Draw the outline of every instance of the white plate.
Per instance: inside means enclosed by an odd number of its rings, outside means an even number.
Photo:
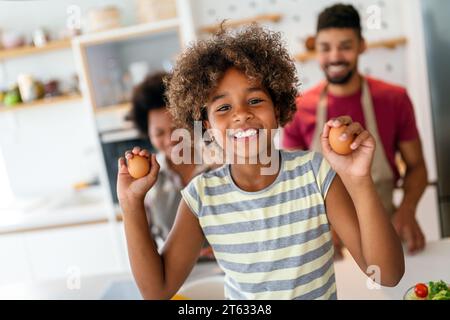
[[[180,289],[178,293],[179,294],[189,299],[194,300],[225,300],[224,291],[224,275],[214,275],[216,276],[211,276],[189,282]]]

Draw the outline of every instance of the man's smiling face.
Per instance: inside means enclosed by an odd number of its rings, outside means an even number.
[[[350,28],[330,28],[321,30],[318,32],[316,40],[316,45],[318,60],[321,67],[324,72],[329,83],[334,84],[344,84],[351,80],[353,75],[357,73],[359,56],[366,48],[364,40],[360,38],[356,31]]]

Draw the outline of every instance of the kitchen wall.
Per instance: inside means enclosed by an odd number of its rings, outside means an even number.
[[[73,184],[83,180],[90,179],[97,174],[100,157],[97,151],[95,131],[89,112],[87,103],[77,102],[12,112],[0,113],[0,146],[3,156],[3,164],[9,176],[4,178],[4,171],[0,178],[0,185],[5,192],[1,193],[0,200],[7,201],[6,192],[9,192],[8,179],[15,196],[19,198],[38,197],[70,189]],[[65,27],[72,13],[67,11],[74,3],[80,10],[82,27],[86,28],[86,17],[89,9],[111,4],[120,8],[123,26],[135,23],[134,1],[122,1],[114,0],[72,1],[68,0],[54,1],[0,1],[0,31],[14,30],[30,36],[36,28],[45,27],[55,36]],[[19,73],[29,73],[41,80],[48,80],[52,78],[65,79],[76,73],[73,51],[69,48],[64,50],[0,61],[0,87],[5,88],[15,81]]]
[[[292,55],[305,51],[304,42],[307,37],[315,34],[317,16],[324,8],[337,2],[332,0],[318,0],[314,1],[302,0],[264,0],[260,1],[250,0],[230,0],[217,2],[206,0],[191,0],[192,10],[196,27],[217,23],[225,19],[237,19],[254,16],[258,14],[282,14],[280,22],[267,24],[271,29],[282,32],[285,41]],[[401,9],[404,4],[402,0],[377,1],[371,0],[342,1],[353,4],[360,11],[364,35],[368,42],[390,38],[400,37],[404,35],[403,23]],[[405,52],[403,47],[392,51],[378,50],[366,53],[361,62],[361,70],[368,74],[383,78],[401,84],[405,84],[405,76],[403,59]],[[297,64],[302,84],[302,90],[306,90],[322,79],[322,73],[315,61],[310,61],[306,63]],[[378,15],[380,19],[379,25],[372,22]]]
[[[68,186],[78,179],[86,179],[95,173],[97,157],[87,156],[95,149],[94,139],[85,107],[77,108],[72,104],[57,107],[59,113],[58,121],[53,121],[52,131],[38,129],[47,127],[46,119],[52,118],[52,113],[57,108],[42,108],[33,113],[26,111],[0,117],[0,145],[5,155],[7,169],[18,183],[13,183],[13,190],[18,194],[38,194]],[[282,32],[292,54],[303,51],[303,40],[314,33],[317,13],[323,8],[335,2],[331,0],[308,1],[304,0],[229,0],[220,2],[207,0],[182,0],[178,3],[189,3],[193,18],[195,28],[229,18],[236,19],[262,13],[281,13],[283,17],[280,23],[270,24],[269,27]],[[432,139],[429,123],[425,123],[422,108],[426,107],[415,93],[416,86],[411,85],[411,79],[417,73],[411,66],[421,64],[410,59],[412,51],[403,46],[393,50],[378,49],[369,51],[362,57],[361,70],[365,73],[409,87],[415,106],[420,129],[425,141]],[[0,13],[1,29],[17,30],[30,34],[36,28],[42,26],[47,27],[51,30],[59,30],[67,23],[68,15],[67,10],[72,4],[71,0],[57,1],[2,2]],[[399,0],[353,0],[348,2],[354,4],[360,11],[363,17],[364,35],[368,41],[404,36],[408,31],[408,26],[415,27],[404,15],[404,11],[411,11],[411,1]],[[25,57],[0,63],[0,86],[6,86],[16,79],[18,73],[26,71],[44,79],[65,77],[75,72],[72,54],[70,49],[38,56]],[[134,1],[76,1],[77,5],[80,9],[83,27],[86,27],[86,16],[89,9],[107,4],[113,4],[120,8],[122,13],[122,23],[126,26],[135,22]],[[39,176],[25,183],[20,176],[22,168],[27,167],[28,159],[24,161],[12,155],[21,150],[31,149],[37,166],[35,171],[48,171],[58,173],[58,181],[44,180]],[[315,61],[297,64],[302,85],[301,91],[306,90],[322,79],[322,74]],[[431,181],[436,180],[433,152],[431,143],[425,143],[427,162]],[[33,136],[46,136],[38,142],[34,140],[28,144],[23,138]],[[54,145],[61,149],[60,160],[54,162],[55,150]],[[380,18],[380,24],[368,25],[378,13]],[[69,119],[72,123],[71,127],[74,131],[64,130]],[[36,15],[36,12],[46,13]]]
[[[90,178],[98,173],[101,160],[97,143],[97,135],[88,103],[82,101],[18,111],[0,113],[0,203],[11,195],[9,185],[17,197],[38,197],[70,189],[73,183]],[[7,270],[2,269],[0,273],[16,272],[13,280],[38,280],[64,276],[70,265],[81,265],[89,274],[129,270],[121,225],[111,231],[109,224],[99,224],[92,226],[77,227],[49,232],[45,230],[21,235],[0,236],[0,243],[5,261],[10,258]],[[365,35],[368,41],[404,36],[408,37],[408,45],[392,50],[380,49],[372,50],[363,56],[360,67],[363,72],[407,87],[414,102],[417,120],[423,141],[430,182],[437,179],[435,167],[428,92],[423,38],[416,0],[354,0],[349,2],[355,4],[363,14],[365,23],[379,9],[381,22],[379,28],[365,28]],[[190,32],[202,26],[229,18],[237,19],[263,13],[281,13],[283,17],[279,24],[266,24],[277,31],[282,31],[291,53],[295,54],[304,50],[303,40],[314,33],[317,13],[335,0],[226,0],[222,1],[204,0],[177,0],[184,10],[180,14],[186,39],[200,38],[205,35]],[[10,29],[30,33],[37,27],[44,26],[54,30],[62,28],[67,21],[67,9],[74,1],[0,1],[0,29]],[[66,50],[0,62],[0,86],[5,86],[15,80],[19,72],[29,72],[42,79],[65,77],[76,71],[72,50]],[[420,206],[420,220],[429,241],[439,239],[435,188],[430,186]],[[122,9],[123,25],[134,23],[134,1],[100,0],[86,1],[76,1],[84,18],[89,8],[112,3]],[[323,78],[316,61],[296,64],[303,84],[301,91],[306,90]],[[51,260],[56,254],[62,257],[56,266]],[[96,252],[101,252],[100,263],[94,259]],[[5,276],[1,283],[12,281]],[[65,252],[66,247],[73,248],[73,252]],[[10,252],[16,253],[12,260]],[[97,244],[92,248],[91,240]],[[25,268],[26,263],[30,264],[29,269]],[[15,266],[22,266],[25,271]]]

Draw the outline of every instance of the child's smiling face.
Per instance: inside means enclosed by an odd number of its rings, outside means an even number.
[[[225,149],[224,142],[226,143],[226,149],[229,150],[231,145],[234,154],[241,158],[248,158],[255,157],[263,151],[266,152],[272,145],[272,141],[274,130],[278,128],[278,121],[274,105],[271,97],[265,88],[258,82],[252,81],[242,72],[235,68],[229,68],[224,74],[213,93],[211,94],[206,106],[208,119],[204,121],[205,125],[207,129],[214,129],[214,137],[222,149]],[[257,145],[257,149],[252,147]]]

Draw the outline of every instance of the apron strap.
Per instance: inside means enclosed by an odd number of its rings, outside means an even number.
[[[362,76],[362,93],[361,102],[367,130],[371,133],[376,143],[376,147],[372,164],[371,173],[373,179],[378,193],[387,211],[392,214],[395,210],[395,209],[392,203],[392,198],[394,187],[394,176],[383,147],[379,133],[374,110],[373,102],[367,80]],[[321,143],[321,134],[327,118],[328,98],[327,99],[328,91],[327,93],[328,86],[325,86],[320,96],[316,112],[316,125],[310,149],[316,152],[322,152]]]
[[[327,108],[328,104],[327,93],[327,86],[325,86],[324,90],[322,90],[319,100],[316,112],[316,123],[315,130],[310,148],[312,150],[318,152],[322,152],[321,143],[321,134],[324,126],[327,120]]]

